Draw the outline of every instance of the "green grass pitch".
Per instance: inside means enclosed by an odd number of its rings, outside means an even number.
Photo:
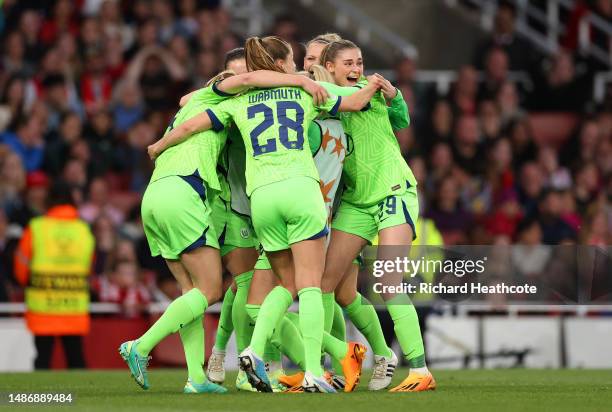
[[[111,411],[236,411],[331,412],[433,411],[539,411],[612,411],[612,370],[530,370],[524,369],[445,371],[434,371],[439,390],[422,393],[407,393],[367,392],[368,372],[362,378],[362,384],[355,393],[333,395],[311,394],[263,394],[238,392],[232,387],[227,395],[184,395],[180,393],[185,381],[185,370],[151,370],[150,375],[151,390],[144,391],[135,384],[127,370],[121,371],[48,372],[0,374],[1,409],[6,408],[6,392],[72,392],[75,397],[73,404],[68,410]],[[397,383],[405,376],[406,370],[398,370],[393,383]],[[228,373],[227,382],[234,382],[235,373]],[[46,407],[42,410],[61,410],[67,407]]]

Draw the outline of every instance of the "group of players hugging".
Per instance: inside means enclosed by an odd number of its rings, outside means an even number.
[[[378,237],[378,259],[392,258],[399,248],[407,254],[413,240],[419,210],[415,179],[401,153],[393,131],[409,126],[408,108],[400,91],[378,73],[366,78],[360,47],[336,34],[323,34],[307,43],[303,72],[297,72],[291,46],[278,37],[248,38],[244,47],[227,53],[224,70],[208,82],[206,86],[181,98],[179,110],[162,138],[147,148],[150,157],[156,161],[153,174],[142,200],[142,223],[153,256],[162,255],[183,292],[142,337],[123,343],[119,350],[137,384],[147,390],[149,353],[163,338],[178,331],[184,348],[189,375],[184,393],[223,393],[225,351],[230,335],[235,332],[240,371],[235,384],[239,390],[266,392],[352,392],[359,383],[366,345],[346,341],[345,314],[366,339],[374,355],[374,370],[367,389],[375,391],[389,388],[398,362],[396,354],[388,347],[374,306],[357,291],[360,251]],[[383,295],[399,344],[410,369],[408,376],[391,392],[415,392],[435,389],[436,382],[427,368],[417,314],[408,295]],[[223,300],[216,340],[205,374],[203,314],[212,303]],[[284,355],[301,369],[291,376],[284,373],[280,357]],[[232,274],[234,280],[223,296],[222,271]],[[322,367],[325,353],[330,356],[332,369],[326,371]],[[287,311],[297,296],[298,313]],[[402,273],[388,273],[388,277],[401,277]]]

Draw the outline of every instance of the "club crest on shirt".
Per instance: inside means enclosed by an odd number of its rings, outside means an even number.
[[[243,239],[246,239],[250,237],[250,232],[249,228],[245,227],[244,227],[240,229],[240,234]]]

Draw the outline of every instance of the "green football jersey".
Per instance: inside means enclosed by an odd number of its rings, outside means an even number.
[[[326,111],[333,115],[337,114],[341,101],[341,97],[331,96],[321,106],[315,106],[311,96],[302,89],[293,87],[280,87],[268,89],[255,89],[220,104],[207,110],[213,125],[213,130],[222,130],[234,121],[240,131],[245,145],[246,155],[246,173],[247,195],[251,195],[254,190],[261,186],[299,176],[311,177],[318,181],[318,174],[312,158],[308,140],[308,127],[321,111]]]
[[[378,91],[371,100],[369,105],[360,112],[342,113],[341,118],[345,132],[349,141],[349,151],[345,160],[343,172],[343,180],[345,185],[342,200],[357,205],[368,206],[379,202],[388,196],[403,191],[409,186],[415,186],[417,181],[402,155],[398,142],[389,119],[388,108],[383,94]]]
[[[197,171],[202,179],[206,182],[208,187],[218,191],[221,189],[216,170],[217,162],[221,151],[225,144],[227,134],[224,130],[219,132],[208,131],[198,133],[181,143],[167,149],[155,160],[155,167],[150,182],[172,175],[187,176]],[[231,95],[218,91],[215,85],[198,90],[194,93],[186,105],[179,110],[166,130],[165,135],[178,125],[201,113],[205,110],[227,99]]]

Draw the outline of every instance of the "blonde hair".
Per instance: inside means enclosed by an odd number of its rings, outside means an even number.
[[[269,70],[284,73],[285,71],[280,67],[275,64],[277,59],[285,60],[291,51],[291,47],[287,42],[276,36],[269,36],[263,38],[255,37],[251,37],[246,40],[245,47],[245,58],[248,71],[263,70]]]
[[[205,88],[212,85],[218,82],[228,78],[237,74],[234,71],[230,70],[224,70],[213,77],[205,84]]]
[[[320,57],[319,62],[324,68],[327,62],[333,62],[339,53],[344,50],[349,49],[359,49],[359,47],[354,43],[348,40],[343,39],[338,41],[334,41],[326,45],[322,51]]]
[[[316,81],[322,81],[330,83],[335,84],[335,81],[333,77],[330,72],[326,70],[323,66],[317,64],[313,64],[310,68],[310,72],[313,76]]]
[[[319,35],[312,39],[305,44],[306,48],[310,47],[311,44],[316,43],[326,45],[333,42],[342,40],[342,38],[339,34],[335,33],[326,33]]]

